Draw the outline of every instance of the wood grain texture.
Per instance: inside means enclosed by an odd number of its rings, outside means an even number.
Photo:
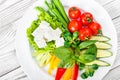
[[[27,76],[22,70],[19,64],[15,54],[15,51],[14,46],[15,48],[14,42],[14,38],[16,30],[16,27],[13,27],[12,24],[17,20],[22,17],[25,11],[30,5],[36,1],[37,0],[0,0],[0,80],[29,80]],[[104,80],[120,80],[120,48],[120,16],[120,0],[95,0],[99,3],[104,7],[109,14],[111,18],[112,19],[114,24],[117,31],[118,41],[118,51],[115,62],[112,68],[109,72],[103,79]]]

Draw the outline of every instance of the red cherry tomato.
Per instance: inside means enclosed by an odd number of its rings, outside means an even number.
[[[82,27],[82,25],[80,21],[76,20],[73,20],[69,22],[68,27],[69,31],[72,33],[76,31],[79,31]]]
[[[81,20],[83,25],[86,26],[90,23],[93,22],[93,18],[92,14],[88,12],[84,12],[81,16]]]
[[[83,28],[81,29],[80,30],[79,35],[79,39],[82,41],[89,39],[92,35],[92,32],[90,28]]]
[[[101,25],[100,24],[96,22],[91,22],[93,23],[89,24],[89,28],[92,30],[93,34],[93,35],[97,35],[101,29]]]
[[[79,8],[75,7],[72,7],[70,8],[68,13],[70,18],[72,19],[76,19],[80,18],[81,14],[81,12]]]

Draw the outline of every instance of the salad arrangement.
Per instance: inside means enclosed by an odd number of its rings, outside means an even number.
[[[56,71],[55,80],[77,80],[78,76],[81,76],[81,78],[85,79],[89,77],[93,77],[96,70],[100,67],[105,67],[110,66],[110,64],[104,61],[100,60],[100,58],[106,58],[112,56],[112,52],[109,49],[113,46],[107,42],[111,39],[106,36],[103,35],[102,30],[102,26],[96,21],[95,20],[93,15],[89,12],[84,11],[77,7],[78,6],[73,6],[69,8],[68,12],[68,16],[60,0],[50,0],[50,2],[45,1],[45,5],[47,6],[48,10],[45,9],[39,6],[36,7],[36,10],[39,12],[38,19],[33,21],[31,25],[27,30],[27,36],[30,43],[34,50],[34,54],[33,55],[38,63],[43,67],[49,65],[48,72],[50,74],[52,74],[53,70],[57,69]],[[56,46],[56,42],[54,39],[49,41],[49,40],[44,37],[43,37],[46,44],[44,47],[39,47],[34,38],[33,32],[42,24],[42,21],[46,21],[54,31],[58,29],[61,31],[61,34],[57,36],[60,38],[63,38],[64,42],[62,46]],[[77,74],[80,73],[80,75]]]

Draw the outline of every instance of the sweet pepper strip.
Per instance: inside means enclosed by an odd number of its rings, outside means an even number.
[[[50,75],[53,69],[53,64],[55,59],[55,55],[54,57],[53,55],[50,61],[50,65],[48,71],[48,72]]]
[[[55,78],[55,80],[60,80],[65,72],[66,70],[66,68],[58,68],[57,71]]]
[[[62,80],[70,80],[70,79],[72,75],[72,69],[74,68],[68,68],[65,72],[65,73]]]
[[[76,63],[73,68],[72,80],[77,80],[78,74],[78,69],[79,71],[78,66]]]

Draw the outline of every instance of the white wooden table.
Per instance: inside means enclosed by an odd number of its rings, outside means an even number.
[[[15,52],[15,43],[14,45],[16,30],[16,26],[14,26],[14,22],[21,18],[28,7],[36,1],[38,0],[0,0],[0,80],[29,80],[27,76],[22,70],[20,64],[18,62]],[[118,39],[118,52],[116,58],[116,59],[112,68],[109,72],[103,79],[104,80],[120,80],[120,48],[120,30],[120,0],[95,0],[99,3],[105,8],[111,17],[112,20],[114,24],[117,31]]]

